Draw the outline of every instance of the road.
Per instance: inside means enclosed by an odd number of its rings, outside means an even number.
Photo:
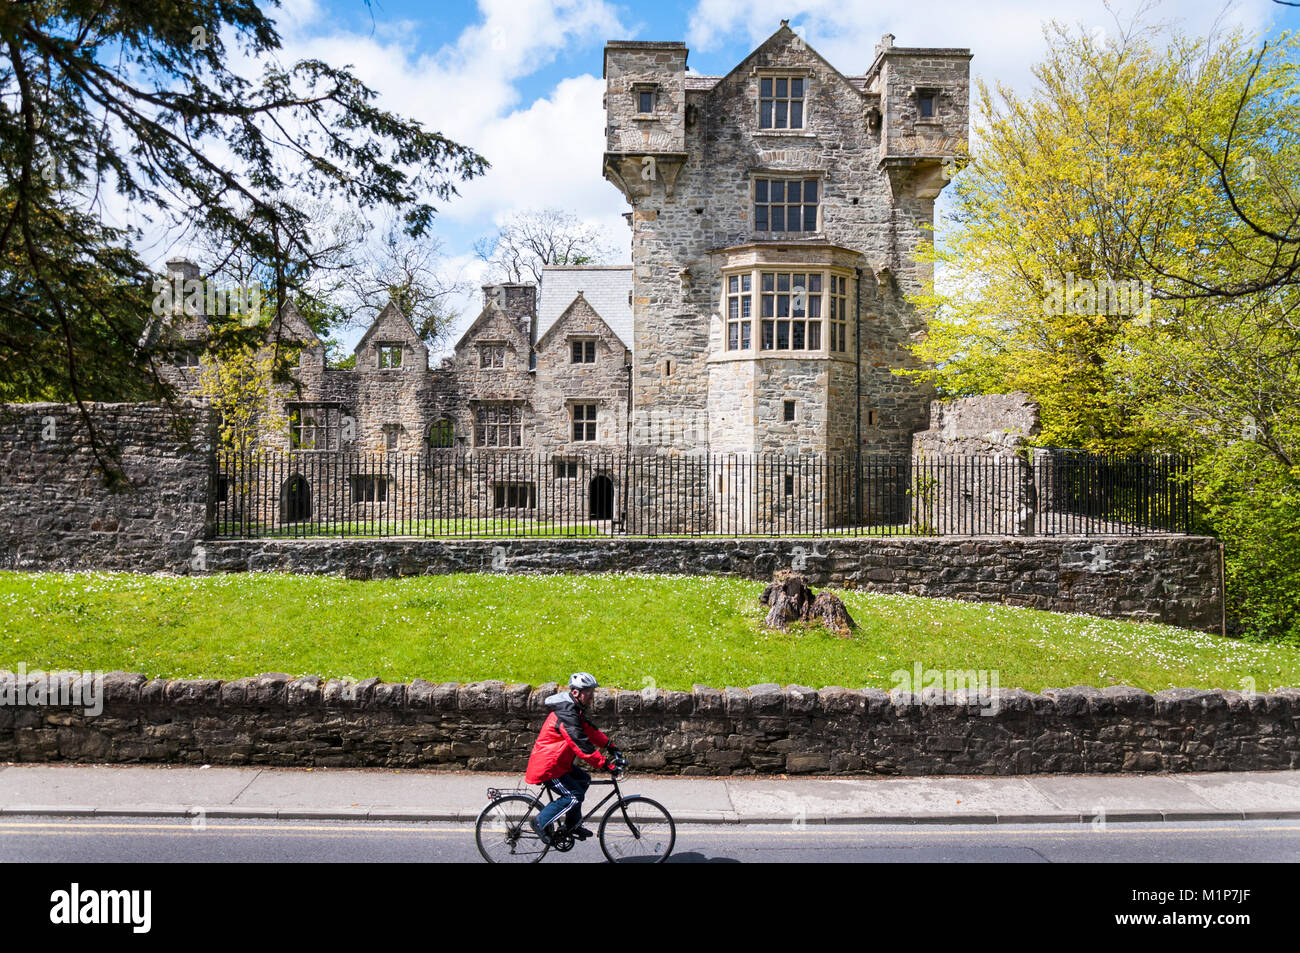
[[[808,825],[804,827],[769,825],[699,825],[679,827],[672,861],[706,863],[743,862],[861,862],[865,863],[958,862],[1056,863],[1083,862],[1294,862],[1300,859],[1300,820],[1187,822],[1044,825]],[[191,821],[172,818],[60,818],[15,816],[0,818],[0,862],[94,863],[99,862],[482,862],[476,850],[471,824],[344,821],[206,820],[197,831]],[[594,837],[567,854],[549,853],[543,863],[595,863],[604,860]]]

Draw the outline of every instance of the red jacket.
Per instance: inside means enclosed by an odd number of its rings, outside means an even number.
[[[557,693],[546,700],[546,704],[553,709],[546,719],[532,750],[526,772],[526,783],[537,784],[558,778],[569,772],[576,756],[598,768],[604,767],[607,760],[595,748],[609,745],[609,738],[586,719],[582,708],[577,705],[567,693]]]

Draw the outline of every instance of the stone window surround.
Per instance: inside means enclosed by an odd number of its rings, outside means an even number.
[[[924,125],[930,124],[938,126],[942,125],[941,116],[941,104],[943,96],[943,90],[938,87],[926,86],[914,86],[909,88],[908,95],[915,107],[916,113],[915,124]],[[921,111],[921,101],[922,97],[931,97],[933,101],[933,113],[929,116],[922,116]]]
[[[476,344],[479,356],[479,369],[500,369],[505,367],[505,355],[507,348],[507,343],[503,340],[484,340]]]
[[[474,447],[522,447],[522,440],[524,417],[524,402],[519,400],[485,400],[472,403]],[[489,431],[495,436],[495,442],[487,439]],[[507,437],[505,442],[500,442],[503,434]]]
[[[357,506],[386,503],[391,482],[389,476],[384,474],[354,474],[349,477],[349,495],[350,505]]]
[[[284,407],[289,429],[289,447],[294,452],[306,452],[320,450],[342,450],[342,419],[345,411],[340,403],[327,401],[286,401]],[[324,446],[316,445],[323,439]],[[304,414],[311,414],[305,420]]]
[[[400,369],[403,365],[405,354],[405,347],[402,341],[375,341],[376,365],[379,369]],[[389,363],[385,364],[385,355],[386,351],[389,358]],[[396,363],[391,363],[395,351]]]
[[[445,449],[455,446],[457,437],[455,423],[449,416],[443,416],[431,424],[428,430],[427,438],[428,446],[432,449]]]
[[[824,228],[826,171],[818,169],[801,170],[757,168],[748,170],[748,198],[750,214],[749,223],[753,235],[763,240],[820,240],[824,238]],[[757,182],[761,179],[770,182],[774,180],[789,182],[797,181],[802,182],[812,179],[817,180],[817,216],[816,229],[812,231],[774,231],[770,229],[760,231],[757,227],[756,219],[757,197]],[[769,201],[764,204],[771,205],[769,190]]]
[[[590,334],[576,334],[568,336],[569,365],[592,365],[598,362],[599,347],[600,339],[598,335]],[[573,360],[574,350],[574,345],[580,343],[584,345],[584,360],[578,361]],[[586,344],[592,344],[592,360],[585,360]]]
[[[567,415],[569,422],[569,443],[587,444],[598,441],[599,437],[600,407],[606,402],[604,400],[589,398],[574,398],[566,401]],[[585,417],[580,420],[576,415],[579,407],[591,409],[591,416]],[[589,432],[590,436],[579,438],[574,436],[576,430],[579,426],[583,427],[585,434]]]
[[[846,351],[831,350],[829,338],[830,276],[835,275],[850,282],[846,303],[851,309],[853,301],[852,282],[856,279],[853,271],[847,268],[830,265],[804,264],[786,261],[768,263],[764,262],[721,268],[719,289],[721,336],[720,349],[708,359],[710,363],[724,360],[787,359],[822,359],[853,360],[854,340],[854,321],[848,321]],[[817,273],[822,276],[822,289],[819,295],[822,299],[821,316],[817,320],[822,324],[821,347],[816,350],[770,349],[765,351],[761,346],[761,275],[765,272]],[[750,349],[729,350],[727,333],[729,277],[751,274],[751,312],[753,324]]]
[[[493,501],[493,510],[535,510],[537,497],[536,488],[536,483],[532,481],[500,481],[492,483]]]
[[[653,120],[657,118],[657,114],[660,103],[660,87],[658,83],[647,81],[635,81],[630,84],[629,88],[636,106],[636,111],[631,118],[641,120]],[[652,96],[651,109],[648,113],[640,110],[640,98],[643,93],[648,93]]]
[[[809,127],[809,109],[812,80],[811,69],[796,67],[757,67],[751,72],[754,82],[754,96],[755,120],[753,126],[754,131],[761,134],[803,134]],[[776,79],[800,79],[803,83],[801,101],[801,125],[796,127],[787,127],[766,126],[762,125],[762,80],[773,80],[773,99],[775,100],[775,83]],[[784,101],[788,102],[792,99],[788,94]]]

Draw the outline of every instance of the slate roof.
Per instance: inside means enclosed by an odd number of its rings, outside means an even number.
[[[579,291],[610,328],[630,350],[633,346],[633,318],[630,298],[632,289],[632,266],[549,266],[544,269],[538,310],[537,341],[541,339],[573,302]]]

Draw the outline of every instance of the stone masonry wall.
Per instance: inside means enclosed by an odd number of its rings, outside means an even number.
[[[1205,537],[1149,537],[922,538],[604,539],[586,537],[459,540],[262,539],[210,541],[204,547],[208,571],[270,571],[345,575],[355,579],[456,572],[588,572],[721,573],[767,581],[776,569],[797,567],[814,586],[859,587],[873,591],[962,599],[1176,625],[1207,631],[1221,632],[1223,595],[1218,541]]]
[[[117,448],[116,464],[126,479],[115,486],[108,485],[94,458],[85,426],[74,404],[0,404],[0,568],[55,570],[78,569],[127,569],[141,571],[185,571],[195,542],[204,538],[210,487],[211,418],[189,403],[174,413],[161,406],[148,404],[89,404],[102,446]]]
[[[1300,689],[1290,688],[1267,694],[1173,689],[1154,694],[1128,687],[997,691],[973,703],[967,696],[767,685],[739,688],[639,692],[598,690],[591,718],[616,740],[639,772],[686,775],[734,775],[766,773],[916,775],[1002,775],[1067,772],[1275,770],[1300,768]],[[394,767],[521,771],[545,714],[544,699],[558,688],[488,681],[469,684],[350,682],[270,674],[228,682],[213,680],[169,681],[115,671],[102,678],[102,713],[88,716],[82,708],[0,706],[0,762],[174,763],[354,767]],[[14,675],[0,672],[0,697],[15,694]]]

